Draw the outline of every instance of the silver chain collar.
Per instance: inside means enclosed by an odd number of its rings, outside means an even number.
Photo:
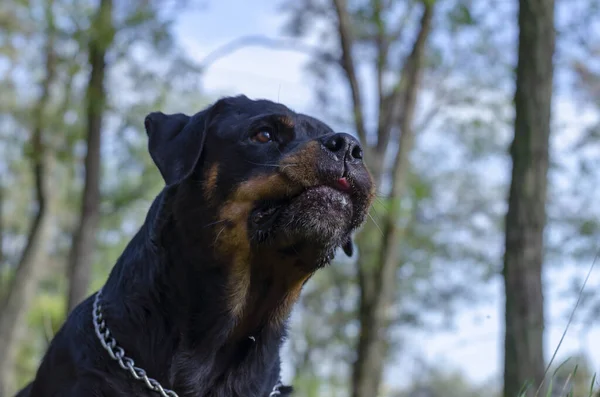
[[[144,382],[147,388],[155,392],[159,393],[161,397],[179,397],[176,392],[162,387],[160,383],[154,379],[147,376],[146,372],[142,369],[135,366],[134,360],[125,355],[124,349],[119,346],[107,326],[102,314],[102,307],[100,303],[100,299],[102,292],[102,288],[96,295],[94,300],[92,313],[94,329],[97,337],[104,348],[109,354],[112,359],[118,362],[119,366],[130,373],[132,377],[139,381]],[[281,395],[280,388],[282,384],[281,380],[278,380],[268,397],[275,397]]]

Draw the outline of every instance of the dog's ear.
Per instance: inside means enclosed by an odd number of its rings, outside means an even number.
[[[167,186],[177,185],[192,173],[202,154],[206,133],[208,109],[191,117],[181,113],[168,115],[161,112],[153,112],[147,115],[144,122],[149,141],[148,146],[150,155],[157,166]]]
[[[352,256],[354,252],[354,245],[352,240],[351,237],[348,237],[347,241],[342,245],[342,248],[344,252],[348,257],[352,257]]]

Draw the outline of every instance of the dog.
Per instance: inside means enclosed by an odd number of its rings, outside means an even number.
[[[363,151],[358,141],[349,134],[337,133],[321,121],[269,100],[254,100],[242,95],[222,98],[195,115],[150,113],[145,119],[149,153],[166,184],[153,201],[144,222],[117,261],[104,286],[74,309],[52,341],[32,382],[19,393],[18,397],[174,396],[259,397],[291,395],[292,388],[280,383],[280,349],[286,337],[287,319],[304,285],[316,271],[330,264],[338,247],[352,257],[352,235],[365,221],[374,195],[372,178],[363,161]]]

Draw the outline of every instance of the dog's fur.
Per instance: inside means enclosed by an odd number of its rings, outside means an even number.
[[[280,347],[285,336],[287,318],[304,284],[316,270],[329,263],[340,246],[351,256],[350,234],[364,221],[373,196],[372,180],[362,161],[359,143],[347,134],[336,134],[324,123],[276,103],[239,96],[223,98],[197,115],[150,113],[145,122],[151,155],[167,185],[153,202],[143,225],[122,253],[102,290],[101,303],[108,328],[120,346],[151,377],[180,396],[243,397],[267,397],[280,376]],[[92,320],[94,294],[76,308],[53,340],[32,383],[20,392],[20,397],[158,396],[112,360],[95,335]],[[289,395],[292,387],[282,387],[282,395]]]

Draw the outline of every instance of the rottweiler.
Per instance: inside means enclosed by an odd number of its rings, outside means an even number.
[[[50,344],[33,381],[17,395],[30,397],[161,396],[262,397],[291,395],[292,388],[280,383],[280,349],[286,335],[287,318],[305,283],[318,270],[331,262],[338,247],[352,256],[351,234],[364,222],[374,195],[373,180],[363,161],[363,151],[358,141],[349,134],[336,132],[316,118],[295,112],[284,105],[266,100],[254,100],[243,95],[222,98],[195,115],[150,113],[145,119],[149,153],[166,184],[152,203],[144,222],[117,261],[104,286],[74,309]]]

